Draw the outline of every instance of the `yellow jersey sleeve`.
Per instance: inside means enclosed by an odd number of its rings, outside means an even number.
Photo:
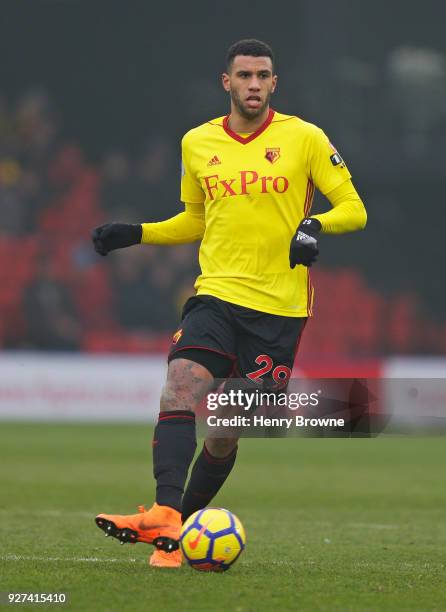
[[[142,223],[142,244],[183,244],[201,240],[204,234],[205,229],[204,204],[186,203],[184,211],[172,218],[161,222],[151,223]]]
[[[181,194],[180,198],[182,202],[201,204],[205,202],[205,196],[200,183],[194,174],[191,165],[191,157],[186,136],[182,139],[182,155],[181,178]]]
[[[367,214],[363,203],[352,182],[349,178],[333,190],[326,194],[333,208],[327,212],[321,214],[311,215],[311,217],[319,220],[322,226],[322,232],[329,234],[337,234],[359,230],[365,227],[367,220]]]
[[[311,179],[318,190],[325,195],[337,187],[345,181],[351,178],[351,174],[348,170],[344,161],[336,149],[331,143],[325,133],[319,128],[315,128],[312,132],[309,148],[308,165],[307,171]]]

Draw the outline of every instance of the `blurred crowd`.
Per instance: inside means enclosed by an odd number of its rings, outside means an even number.
[[[90,240],[90,231],[94,226],[111,221],[134,222],[163,220],[180,211],[179,192],[179,156],[177,143],[157,134],[145,142],[140,153],[133,157],[122,151],[109,151],[99,163],[90,163],[79,145],[63,136],[62,118],[45,91],[30,91],[15,101],[0,96],[0,347],[7,349],[26,349],[143,352],[166,350],[179,321],[182,304],[193,292],[193,283],[198,273],[196,244],[172,248],[151,246],[133,247],[102,258],[94,252]],[[415,294],[398,292],[386,297],[371,288],[361,274],[350,266],[326,270],[319,265],[313,276],[316,289],[316,323],[311,322],[306,333],[314,341],[305,343],[319,354],[379,355],[385,353],[443,353],[446,346],[446,325],[420,318],[420,300]]]
[[[89,236],[93,226],[109,221],[137,222],[167,218],[180,210],[178,195],[179,162],[175,147],[158,137],[146,143],[141,154],[135,160],[120,151],[111,151],[96,165],[89,163],[80,147],[62,137],[61,119],[45,92],[29,92],[14,103],[0,97],[0,343],[3,348],[73,350],[106,347],[114,343],[123,350],[134,345],[157,347],[166,345],[166,332],[171,332],[177,324],[182,302],[193,293],[193,282],[198,272],[196,244],[173,249],[151,246],[137,247],[102,258],[93,251]]]

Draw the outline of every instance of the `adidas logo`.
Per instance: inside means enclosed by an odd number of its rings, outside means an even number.
[[[214,155],[208,163],[207,166],[213,166],[221,164],[221,162],[217,155]]]

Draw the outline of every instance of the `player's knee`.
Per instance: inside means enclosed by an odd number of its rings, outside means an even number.
[[[160,399],[160,411],[187,410],[195,411],[197,404],[197,399],[191,390],[179,387],[175,384],[170,384],[168,380],[162,391]]]
[[[167,379],[160,398],[160,411],[181,410],[189,410],[194,411],[212,387],[214,383],[213,376],[201,365],[186,359],[173,359],[169,365]]]
[[[171,388],[167,382],[161,393],[160,400],[160,411],[167,411],[171,410],[188,409],[185,407],[180,407],[180,403],[178,394],[175,389]]]

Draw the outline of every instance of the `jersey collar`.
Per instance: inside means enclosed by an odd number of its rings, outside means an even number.
[[[229,123],[230,113],[223,119],[223,127],[226,133],[232,138],[242,144],[247,144],[259,136],[263,132],[264,132],[271,123],[273,119],[275,112],[274,110],[270,108],[267,118],[264,122],[257,130],[246,137],[241,136],[229,128]]]

